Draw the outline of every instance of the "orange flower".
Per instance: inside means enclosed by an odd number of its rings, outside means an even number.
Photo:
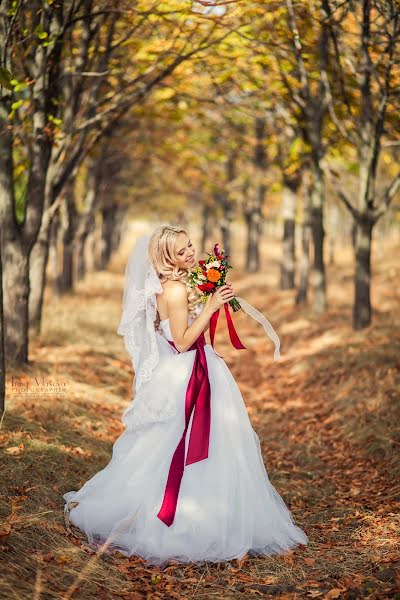
[[[212,282],[216,282],[220,279],[221,275],[221,273],[216,269],[212,268],[208,270],[207,274],[208,280]]]

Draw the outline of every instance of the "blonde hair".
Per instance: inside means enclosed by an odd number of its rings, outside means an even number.
[[[154,230],[149,241],[148,249],[149,259],[154,267],[161,282],[163,283],[169,279],[180,281],[186,285],[188,297],[188,307],[189,315],[196,317],[196,308],[199,304],[200,300],[200,295],[195,288],[189,286],[188,281],[189,269],[182,269],[176,265],[175,244],[177,237],[179,233],[187,233],[184,228],[172,225],[163,225]],[[157,312],[155,324],[156,329],[159,329],[160,318]]]

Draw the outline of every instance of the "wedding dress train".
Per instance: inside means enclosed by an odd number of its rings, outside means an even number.
[[[185,427],[185,397],[197,350],[178,353],[168,343],[173,340],[167,318],[161,324],[163,334],[156,332],[160,360],[150,379],[138,392],[147,396],[148,402],[141,401],[136,411],[134,399],[121,417],[126,427],[114,444],[111,459],[107,466],[87,481],[79,491],[64,493],[66,519],[85,533],[90,545],[105,541],[127,556],[137,555],[144,558],[149,565],[166,565],[170,559],[180,562],[216,562],[245,557],[246,553],[257,555],[270,555],[283,552],[299,544],[307,544],[308,537],[295,523],[283,500],[269,480],[262,458],[259,437],[253,429],[240,391],[227,365],[209,343],[204,346],[211,392],[211,421],[208,457],[185,466],[181,481],[174,520],[169,527],[158,516],[165,492],[172,457]],[[192,413],[185,441],[186,456],[193,417]],[[142,413],[145,406],[151,406],[151,416]]]

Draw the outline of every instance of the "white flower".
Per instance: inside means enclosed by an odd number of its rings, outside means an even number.
[[[207,270],[214,267],[218,268],[220,265],[220,261],[216,260],[218,261],[214,261],[207,264],[206,265]]]

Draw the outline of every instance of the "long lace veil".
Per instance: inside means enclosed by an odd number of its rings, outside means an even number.
[[[144,382],[148,381],[159,360],[159,353],[154,323],[157,310],[156,295],[163,292],[162,286],[155,270],[148,257],[148,245],[150,238],[149,234],[139,237],[129,258],[125,272],[125,284],[122,302],[122,315],[117,334],[124,336],[126,348],[131,357],[135,375],[133,389],[137,392]]]

